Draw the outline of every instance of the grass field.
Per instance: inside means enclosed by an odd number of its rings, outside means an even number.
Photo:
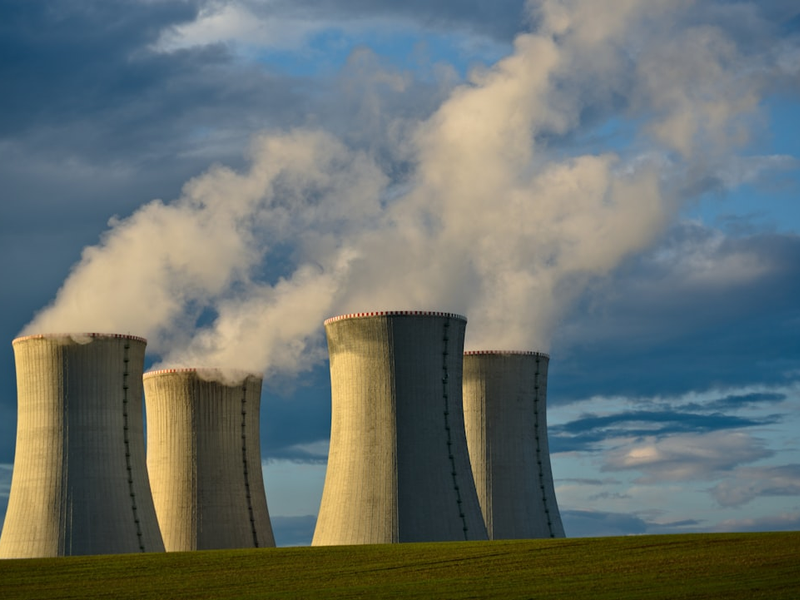
[[[800,532],[672,535],[609,538],[413,544],[316,548],[294,548],[14,560],[0,561],[0,598],[132,598],[149,599],[200,598],[548,598],[591,599],[722,598],[726,600],[761,598],[800,599]]]

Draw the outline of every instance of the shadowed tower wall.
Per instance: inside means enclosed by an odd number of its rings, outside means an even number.
[[[463,377],[463,391],[465,426],[474,478],[490,539],[520,539],[561,537],[565,536],[556,500],[548,446],[546,408],[547,373],[549,358],[546,354],[531,352],[468,352],[464,354]]]
[[[261,469],[259,412],[262,378],[242,373],[223,372],[211,369],[173,369],[147,373],[144,377],[148,432],[147,464],[149,469],[156,511],[167,551],[265,547],[275,547]]]
[[[108,334],[47,334],[14,339],[18,400],[18,418],[15,460],[8,508],[0,542],[0,558],[20,558],[164,551],[156,518],[146,469],[142,412],[142,376],[146,340],[132,336]]]
[[[461,375],[466,318],[448,313],[384,312],[341,316],[325,321],[329,352],[332,392],[332,423],[327,471],[313,545],[357,544],[438,541],[479,540],[487,538],[471,472],[463,425]]]

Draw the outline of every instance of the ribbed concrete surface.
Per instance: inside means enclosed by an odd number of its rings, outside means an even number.
[[[546,403],[548,356],[540,353],[502,352],[469,352],[464,355],[463,374],[463,392],[465,427],[475,482],[490,539],[517,539],[565,537],[556,499],[550,461],[547,432]]]
[[[73,555],[126,553],[164,550],[152,501],[146,468],[142,416],[142,374],[146,341],[140,338],[97,334],[28,336],[14,341],[18,395],[18,423],[15,460],[8,508],[0,542],[0,558],[19,558]]]
[[[461,378],[463,344],[466,320],[461,316],[438,313],[372,313],[326,320],[332,387],[332,427],[327,472],[313,545],[357,544],[488,539],[471,473],[463,425]]]
[[[220,376],[208,370],[183,369],[151,372],[144,376],[148,432],[147,460],[156,511],[167,551],[264,547],[275,547],[261,469],[259,416],[262,379],[256,376],[241,374],[240,381],[225,383],[209,379]]]

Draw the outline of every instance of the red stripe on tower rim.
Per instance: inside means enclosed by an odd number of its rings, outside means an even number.
[[[352,313],[336,316],[325,320],[323,323],[325,325],[342,320],[360,318],[379,317],[390,316],[388,317],[399,316],[427,316],[451,318],[467,321],[466,317],[462,315],[454,313],[430,311],[402,310],[404,311],[384,311],[366,312]]]
[[[197,372],[197,368],[192,368],[188,367],[186,368],[176,368],[160,369],[144,373],[143,376],[145,378],[152,376],[169,374],[180,373],[190,373]]]
[[[13,340],[12,344],[23,341],[34,339],[48,339],[65,338],[88,337],[101,339],[103,338],[126,339],[148,343],[145,338],[128,334],[105,333],[87,332],[73,332],[71,333],[56,333],[34,334],[19,337]]]
[[[507,350],[475,350],[473,351],[465,351],[464,356],[496,355],[500,356],[505,355],[539,356],[541,357],[550,358],[549,354],[547,353],[535,351]]]

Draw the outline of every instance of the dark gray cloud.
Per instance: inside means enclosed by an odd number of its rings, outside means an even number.
[[[600,511],[572,510],[562,510],[561,514],[568,537],[597,537],[630,535],[695,533],[711,531],[722,532],[746,532],[791,531],[800,530],[800,512],[782,514],[750,519],[738,519],[726,520],[711,527],[705,520],[688,519],[658,523],[643,515]]]
[[[188,54],[178,60],[168,61],[142,51],[155,40],[163,27],[193,19],[196,13],[190,3],[130,3],[123,9],[115,3],[91,2],[34,3],[14,1],[4,3],[0,15],[0,38],[5,51],[0,54],[0,71],[10,86],[0,100],[0,133],[3,137],[16,136],[34,127],[59,127],[66,121],[87,119],[87,113],[102,119],[110,111],[122,116],[132,97],[150,95],[161,81],[180,75],[180,66],[187,67]],[[84,140],[73,140],[78,146]],[[206,61],[215,59],[206,54]]]
[[[763,232],[740,237],[728,236],[695,223],[681,223],[671,228],[661,243],[648,252],[627,262],[607,279],[591,288],[570,312],[556,334],[551,355],[550,400],[555,403],[598,395],[648,396],[681,394],[688,391],[761,384],[782,385],[792,380],[800,365],[800,307],[795,300],[800,292],[800,235]]]
[[[634,515],[608,512],[577,510],[562,510],[561,515],[567,537],[594,537],[642,534],[647,533],[647,523],[642,519]]]
[[[769,415],[756,418],[747,418],[716,412],[705,414],[683,411],[681,406],[675,410],[637,411],[622,411],[603,416],[587,415],[563,424],[554,425],[549,428],[550,449],[553,453],[579,451],[587,452],[600,450],[599,444],[613,438],[641,438],[647,436],[661,437],[675,434],[700,433],[742,429],[776,423],[782,420],[781,415]],[[708,406],[691,405],[697,409],[713,410],[718,407],[714,403]]]
[[[754,393],[745,394],[735,394],[727,396],[701,404],[692,403],[684,405],[682,408],[686,410],[736,410],[748,408],[764,407],[781,403],[787,399],[787,395],[782,393]]]
[[[590,415],[553,428],[554,430],[568,434],[577,434],[589,431],[602,430],[608,432],[619,431],[634,432],[633,435],[656,434],[664,434],[682,432],[700,432],[748,427],[774,422],[776,419],[760,420],[748,419],[721,414],[704,415],[700,414],[660,411],[626,411],[606,416]]]
[[[0,100],[0,174],[6,183],[0,223],[8,229],[72,222],[70,216],[101,218],[101,223],[117,212],[127,212],[152,198],[176,193],[184,181],[216,160],[238,161],[251,133],[277,123],[290,126],[303,116],[303,82],[270,72],[268,67],[242,63],[221,44],[164,53],[151,49],[163,29],[195,19],[197,10],[191,2],[126,3],[76,2],[54,3],[5,2],[0,10],[0,75],[8,84]]]
[[[561,514],[567,537],[594,537],[680,533],[690,533],[704,530],[704,522],[690,519],[665,523],[657,523],[642,515],[627,513],[621,513],[602,511],[574,510],[562,510]]]

